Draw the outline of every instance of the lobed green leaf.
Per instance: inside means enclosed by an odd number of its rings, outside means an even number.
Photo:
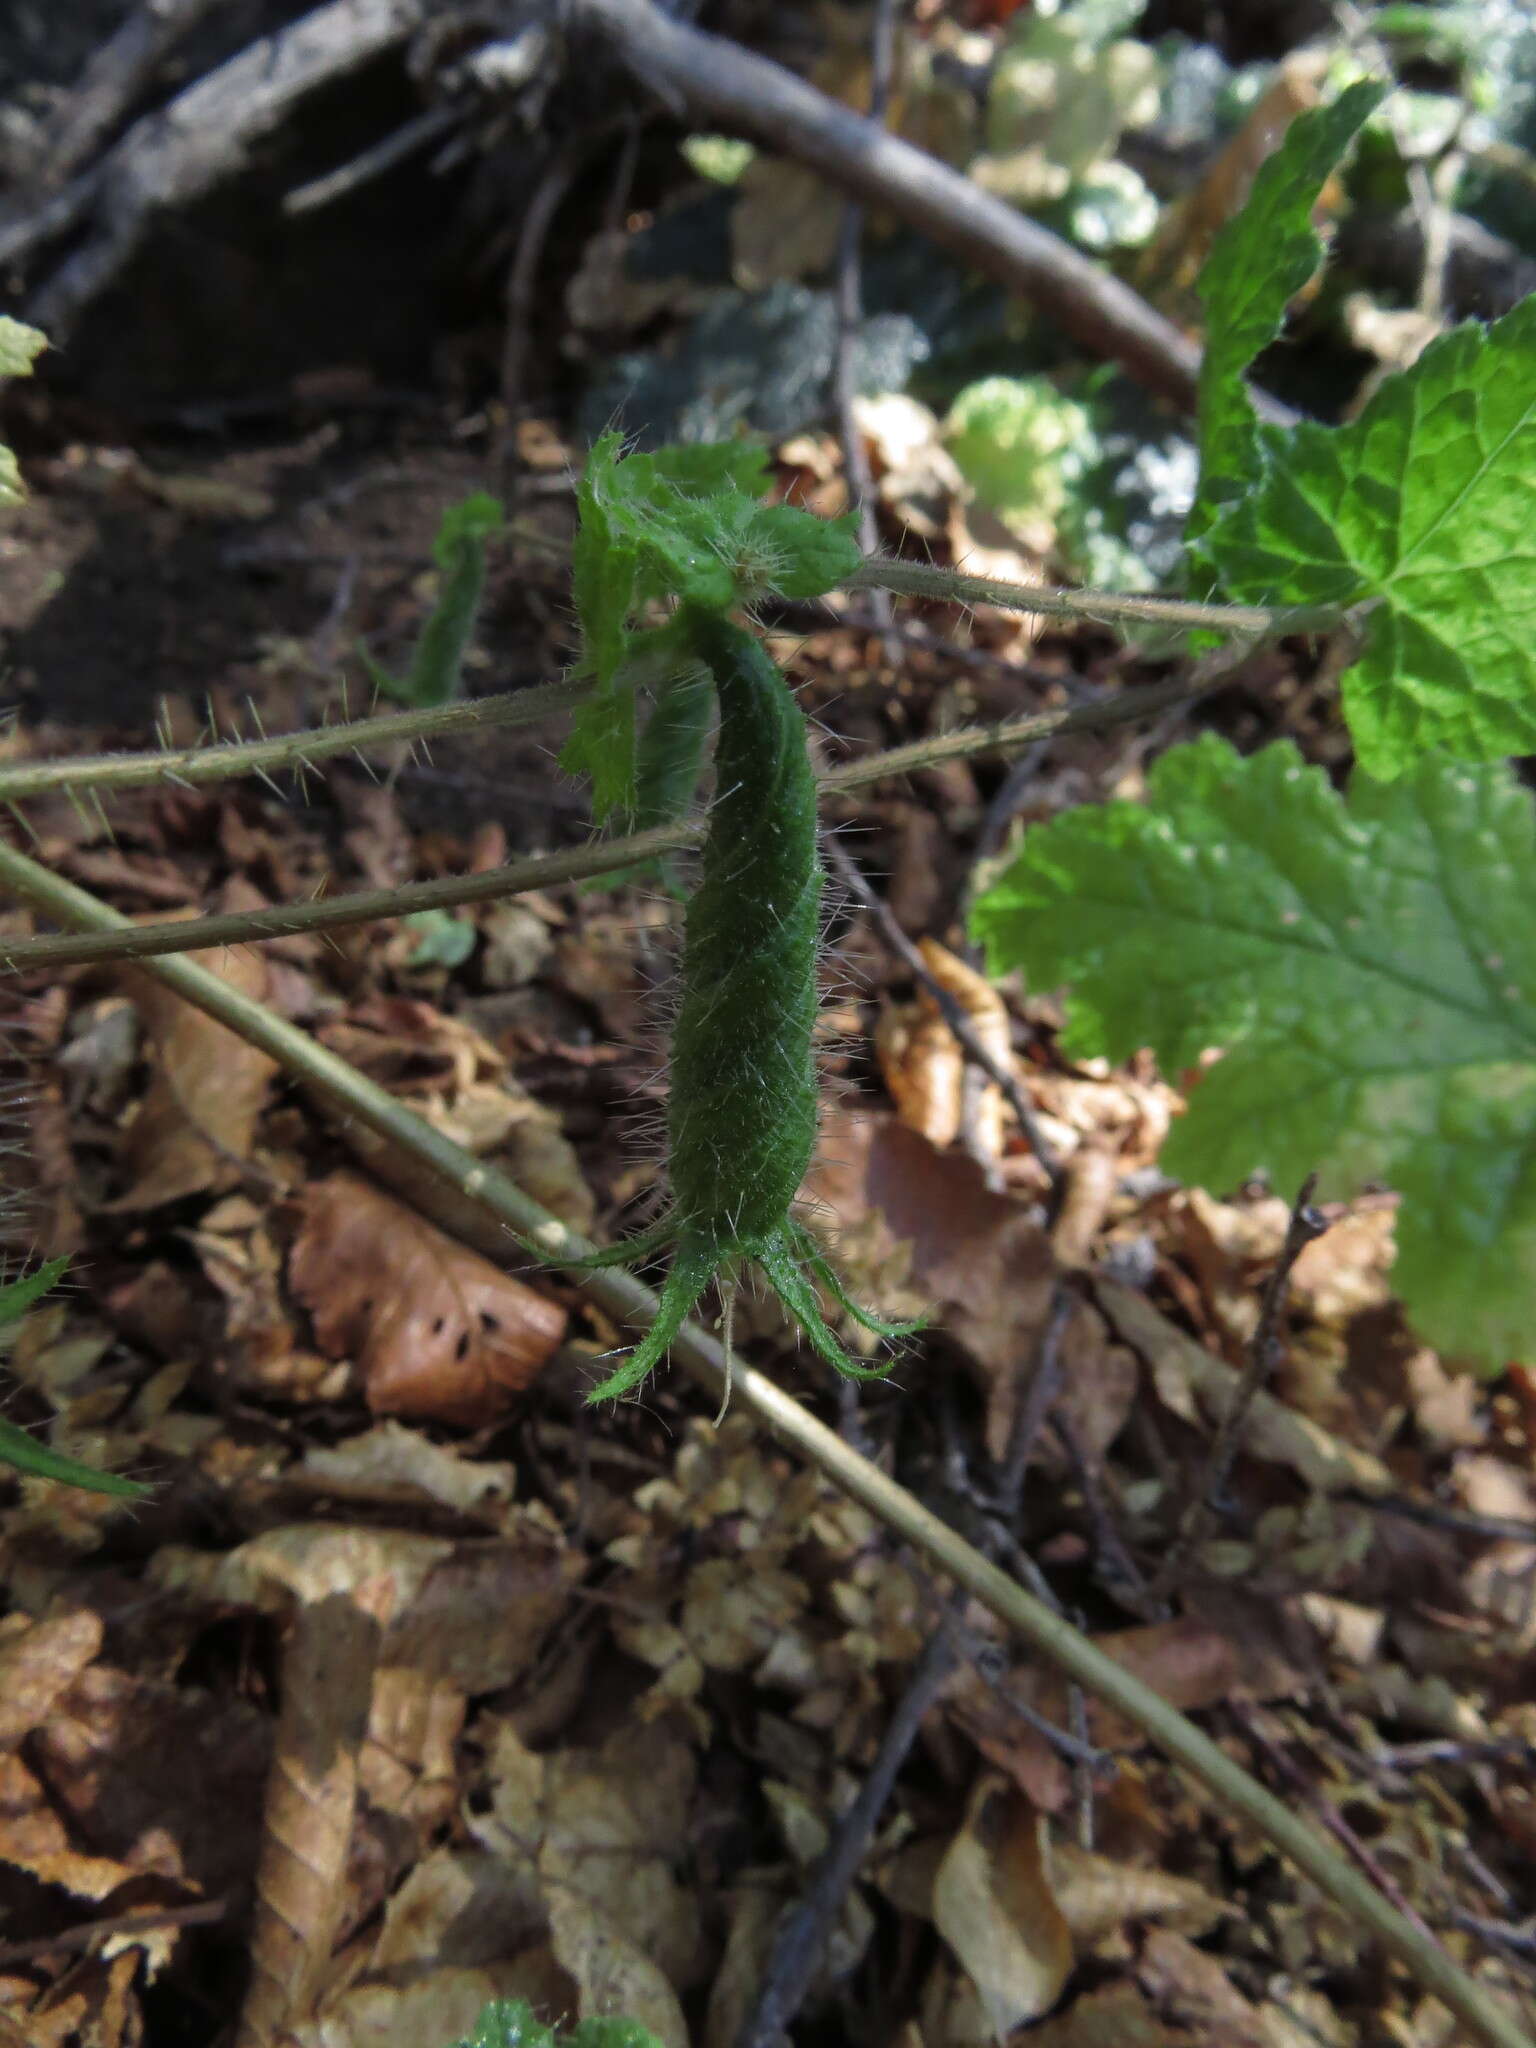
[[[1393,783],[1356,774],[1347,802],[1286,743],[1244,760],[1208,736],[1164,755],[1149,776],[1149,803],[1081,808],[1029,833],[1018,856],[978,903],[973,924],[996,974],[1021,966],[1036,987],[1070,984],[1068,1044],[1072,1052],[1122,1058],[1148,1045],[1170,1073],[1193,1066],[1213,1047],[1224,1054],[1200,1079],[1166,1152],[1171,1173],[1220,1188],[1262,1169],[1287,1190],[1318,1166],[1335,1194],[1382,1180],[1403,1195],[1396,1285],[1426,1338],[1489,1369],[1535,1353],[1530,1276],[1536,1269],[1536,929],[1525,908],[1536,885],[1536,817],[1529,795],[1502,766],[1467,767],[1430,755]]]
[[[1536,469],[1536,298],[1529,298],[1490,328],[1465,324],[1432,343],[1412,368],[1384,382],[1357,420],[1335,429],[1307,423],[1286,436],[1265,434],[1273,458],[1259,487],[1216,519],[1204,542],[1227,596],[1242,601],[1352,604],[1377,599],[1363,656],[1345,675],[1342,699],[1359,760],[1376,777],[1399,775],[1425,748],[1438,747],[1470,761],[1536,751],[1536,531],[1529,506]]]
[[[1199,491],[1185,528],[1188,542],[1199,540],[1219,510],[1258,482],[1263,469],[1257,418],[1244,379],[1251,362],[1279,335],[1289,301],[1304,287],[1322,259],[1322,248],[1312,223],[1312,209],[1325,180],[1388,88],[1367,80],[1347,88],[1332,104],[1300,114],[1291,124],[1279,149],[1261,165],[1245,208],[1221,230],[1201,275],[1198,287],[1208,315],[1199,391],[1201,474]]]

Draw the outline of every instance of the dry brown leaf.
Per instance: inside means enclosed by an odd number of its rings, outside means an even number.
[[[494,1691],[525,1672],[552,1624],[564,1610],[583,1561],[535,1509],[517,1516],[507,1537],[459,1544],[411,1531],[314,1522],[278,1527],[220,1557],[163,1545],[149,1568],[153,1582],[216,1605],[243,1605],[286,1618],[295,1600],[316,1601],[331,1593],[347,1593],[367,1579],[388,1575],[395,1587],[394,1609],[382,1656],[384,1665],[413,1667],[425,1676],[449,1682],[466,1694]],[[486,1614],[496,1615],[496,1628],[485,1627]]]
[[[298,1608],[283,1655],[281,1707],[266,1798],[251,1947],[252,1977],[236,2034],[236,2048],[270,2048],[291,2021],[307,2017],[349,1905],[345,1879],[356,1804],[358,1755],[367,1723],[381,1632],[395,1589],[386,1576],[366,1583],[353,1594],[334,1594]]]
[[[1162,223],[1144,258],[1143,273],[1167,277],[1175,293],[1190,290],[1221,227],[1243,207],[1260,166],[1279,147],[1296,115],[1318,104],[1329,60],[1320,45],[1294,52],[1275,67],[1273,78],[1238,130],[1187,196],[1165,209]]]
[[[359,1759],[359,1784],[375,1813],[404,1820],[419,1844],[446,1824],[458,1803],[459,1791],[455,1744],[464,1727],[466,1696],[453,1682],[410,1665],[381,1665],[376,1674],[367,1735]]]
[[[727,1671],[743,1670],[760,1661],[809,1603],[810,1592],[802,1577],[767,1563],[730,1557],[705,1560],[689,1573],[680,1624],[681,1635],[688,1648],[706,1668]]]
[[[321,2017],[296,2025],[285,2035],[284,2048],[363,2048],[438,2048],[438,2044],[472,2034],[484,2006],[493,2000],[524,1997],[541,2009],[565,2011],[570,1979],[552,1967],[546,1954],[537,1950],[522,1958],[478,1967],[437,1969],[408,1982],[360,1983],[325,2004]]]
[[[328,1355],[354,1359],[372,1410],[478,1426],[505,1411],[512,1395],[529,1385],[564,1336],[566,1313],[523,1283],[508,1276],[357,1176],[338,1172],[306,1191],[303,1226],[290,1255],[290,1284],[314,1318],[317,1342]]]
[[[915,1003],[883,1005],[875,1037],[875,1047],[882,1077],[903,1122],[941,1152],[952,1144],[960,1129],[965,1058],[957,1041],[940,1016]]]
[[[10,1616],[0,1626],[0,1749],[10,1749],[48,1718],[55,1704],[99,1654],[104,1630],[99,1616],[87,1608],[36,1622],[18,1614]]]
[[[1194,1936],[1207,1933],[1225,1917],[1235,1916],[1236,1908],[1217,1898],[1196,1881],[1156,1868],[1116,1861],[1083,1848],[1058,1833],[1047,1837],[1046,1873],[1057,1902],[1075,1940],[1086,1947],[1134,1922],[1152,1920]]]
[[[920,986],[915,1005],[887,1013],[877,1045],[883,1076],[904,1121],[940,1149],[952,1142],[961,1123],[964,1056],[931,991]],[[1003,999],[987,979],[930,936],[919,941],[919,950],[934,980],[956,1001],[981,1043],[1006,1071],[1012,1068],[1011,1022]],[[989,1083],[982,1092],[974,1121],[975,1150],[981,1158],[1000,1158],[1004,1142],[1002,1095]]]
[[[251,1702],[96,1664],[86,1669],[28,1741],[29,1756],[46,1778],[52,1800],[91,1848],[136,1872],[155,1872],[191,1883],[208,1896],[237,1897],[249,1881],[256,1846],[260,1793],[269,1755],[268,1720]]]
[[[133,1986],[141,1964],[137,1950],[129,1949],[110,1957],[92,1956],[77,1962],[38,2002],[29,2013],[26,2039],[31,2048],[137,2048],[142,2038],[143,2020]]]
[[[1175,2034],[1149,2006],[1143,1994],[1131,1983],[1116,1983],[1088,1993],[1074,2000],[1067,2012],[1044,2021],[1025,2037],[1029,2048],[1207,2048],[1207,2042],[1195,2042],[1181,2030]]]
[[[839,1233],[853,1228],[862,1250],[887,1265],[897,1244],[909,1247],[910,1294],[956,1338],[974,1362],[987,1399],[986,1443],[994,1459],[1005,1455],[1025,1378],[1050,1311],[1058,1273],[1046,1234],[1017,1200],[990,1190],[977,1163],[962,1152],[941,1153],[892,1116],[846,1117],[834,1112],[825,1120],[823,1149],[806,1188]],[[1107,1338],[1103,1322],[1088,1303],[1073,1303],[1061,1346],[1075,1413],[1095,1447],[1107,1449],[1126,1419],[1136,1383],[1134,1360]],[[857,1291],[871,1293],[860,1270]]]
[[[873,1248],[877,1262],[889,1263],[896,1245],[910,1246],[910,1286],[976,1360],[986,1380],[1012,1373],[1031,1355],[1049,1310],[1056,1272],[1045,1235],[1020,1204],[988,1190],[977,1164],[961,1153],[941,1153],[891,1115],[853,1116],[834,1111],[825,1119],[821,1150],[805,1191],[829,1218],[833,1239],[879,1220]]]
[[[933,1922],[973,1983],[993,2029],[999,2037],[1049,2011],[1060,1995],[1074,1962],[1072,1936],[1051,1888],[1042,1852],[1042,1819],[1012,1787],[996,1776],[984,1774],[973,1791],[962,1827],[947,1847],[934,1877]]]
[[[1162,1315],[1141,1293],[1100,1277],[1094,1281],[1094,1295],[1114,1330],[1146,1359],[1159,1397],[1171,1411],[1192,1424],[1213,1424],[1225,1413],[1238,1385],[1238,1374]],[[1245,1455],[1286,1466],[1319,1492],[1358,1490],[1383,1494],[1394,1491],[1390,1473],[1379,1459],[1342,1441],[1261,1390],[1250,1406],[1242,1446]]]
[[[548,1888],[553,1956],[579,1986],[578,2017],[583,2019],[621,2013],[655,2034],[665,2048],[690,2048],[690,2035],[674,1988],[626,1922],[601,1909],[582,1890],[552,1882]]]
[[[15,1754],[0,1754],[0,1862],[57,1886],[75,1896],[94,1901],[105,1899],[133,1876],[133,1872],[123,1863],[107,1856],[82,1854],[72,1846],[69,1835],[37,1776]]]
[[[487,1515],[499,1521],[499,1510],[513,1499],[517,1473],[511,1464],[473,1461],[394,1420],[387,1420],[332,1447],[311,1446],[298,1466],[285,1473],[286,1484],[309,1483],[316,1492],[340,1500],[409,1506],[429,1502],[468,1515]]]
[[[258,1120],[278,1065],[271,1058],[146,974],[133,974],[127,985],[145,1029],[155,1064],[147,1094],[126,1131],[119,1152],[119,1165],[129,1184],[111,1207],[130,1212],[148,1210],[189,1195],[232,1187],[242,1179],[242,1164],[250,1159]],[[254,1001],[268,996],[269,972],[257,948],[231,947],[186,956],[194,963]]]
[[[1217,1958],[1196,1947],[1184,1934],[1162,1927],[1149,1928],[1143,1942],[1137,1977],[1142,1988],[1169,2020],[1195,2029],[1198,2038],[1221,2041],[1223,2048],[1268,2048],[1268,2038],[1262,2016],[1232,1984]]]
[[[500,1962],[547,1939],[548,1918],[534,1873],[488,1851],[439,1848],[418,1862],[386,1906],[383,1926],[369,1963],[370,1975],[402,1971],[430,1963],[443,1967],[470,1967]]]
[[[483,1843],[525,1869],[535,1870],[543,1899],[558,1927],[557,1907],[564,1901],[566,1945],[557,1931],[554,1945],[562,1963],[588,1989],[605,1949],[622,1938],[621,1963],[627,1969],[631,1946],[670,1986],[682,1988],[697,1979],[700,1903],[677,1877],[690,1851],[697,1762],[676,1715],[670,1722],[620,1730],[598,1750],[574,1748],[536,1756],[506,1724],[497,1730],[492,1754],[493,1798],[491,1813],[472,1830]],[[577,1952],[587,1953],[587,1962],[578,1967]]]
[[[1210,1707],[1237,1693],[1260,1700],[1296,1690],[1298,1674],[1279,1646],[1272,1612],[1261,1605],[1232,1602],[1218,1625],[1195,1616],[1096,1635],[1095,1646],[1184,1713]],[[1059,1675],[1030,1662],[1007,1673],[1003,1686],[988,1685],[972,1665],[959,1669],[944,1695],[950,1711],[987,1758],[1013,1779],[1039,1809],[1061,1811],[1070,1796],[1071,1780],[1063,1761],[1042,1735],[1016,1712],[1010,1700],[1019,1700],[1059,1728],[1070,1724],[1066,1681]],[[1105,1749],[1133,1751],[1145,1745],[1137,1728],[1099,1700],[1087,1700],[1089,1739]]]

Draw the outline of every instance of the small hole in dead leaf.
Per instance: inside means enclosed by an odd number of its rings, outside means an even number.
[[[482,1332],[488,1334],[499,1331],[501,1327],[499,1318],[483,1309],[479,1311],[479,1316]]]
[[[1375,1839],[1384,1832],[1385,1824],[1384,1817],[1377,1808],[1364,1801],[1352,1800],[1340,1808],[1341,1815],[1354,1833],[1363,1840]]]
[[[454,1352],[456,1361],[463,1361],[468,1354],[470,1343],[469,1331],[465,1330],[460,1333]]]

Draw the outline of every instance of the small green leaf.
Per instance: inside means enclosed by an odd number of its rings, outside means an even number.
[[[586,657],[599,689],[608,688],[623,657],[638,568],[638,551],[633,541],[618,531],[603,502],[623,439],[616,432],[603,437],[591,451],[577,491],[579,524],[572,555],[573,595]]]
[[[36,358],[48,346],[46,338],[40,331],[8,316],[0,316],[0,378],[30,375]],[[25,500],[26,493],[14,452],[0,443],[0,508],[18,505]]]
[[[621,2016],[603,2015],[581,2020],[568,2034],[569,2048],[663,2048],[659,2038],[636,2021]]]
[[[747,602],[770,592],[792,600],[806,600],[823,594],[851,575],[863,559],[857,538],[857,514],[827,520],[789,503],[756,507],[743,528],[736,547],[736,601]]]
[[[573,775],[586,777],[591,782],[594,813],[600,824],[616,813],[628,816],[634,809],[636,778],[635,704],[632,691],[612,689],[594,694],[579,706],[573,717],[572,728],[559,757],[562,770]]]
[[[401,922],[418,936],[418,942],[405,963],[410,970],[439,965],[451,969],[463,964],[475,950],[478,936],[474,922],[457,917],[445,909],[430,909],[405,915]]]
[[[476,491],[448,508],[442,516],[433,545],[433,556],[438,566],[448,572],[456,568],[460,548],[480,546],[503,531],[505,522],[503,505],[488,493]]]
[[[1331,105],[1303,112],[1291,124],[1279,149],[1259,168],[1246,206],[1219,234],[1200,277],[1199,288],[1208,316],[1199,392],[1201,483],[1185,532],[1190,543],[1200,539],[1221,506],[1239,497],[1258,480],[1262,466],[1255,412],[1243,379],[1252,361],[1279,335],[1288,303],[1314,273],[1323,253],[1310,216],[1321,187],[1362,125],[1385,95],[1386,86],[1367,80],[1348,87]]]
[[[433,546],[433,557],[442,572],[438,597],[421,630],[408,673],[398,678],[378,664],[365,648],[358,649],[375,687],[398,702],[426,708],[448,703],[458,694],[464,657],[469,646],[484,587],[486,540],[502,529],[502,506],[485,493],[474,493],[444,513]]]
[[[40,331],[9,316],[0,315],[0,377],[23,376],[31,374],[36,359],[48,345],[46,336]]]
[[[1287,1192],[1316,1167],[1340,1195],[1378,1178],[1402,1193],[1395,1284],[1427,1339],[1494,1370],[1513,1358],[1536,1359],[1529,1276],[1536,1271],[1536,929],[1527,910],[1536,882],[1536,813],[1529,794],[1503,766],[1466,767],[1430,755],[1392,784],[1357,773],[1347,802],[1286,743],[1244,760],[1210,736],[1165,754],[1149,776],[1149,803],[1083,807],[1027,834],[1022,851],[977,905],[974,922],[995,973],[1022,966],[1036,988],[1070,984],[1068,1044],[1073,1053],[1121,1058],[1148,1045],[1170,1074],[1192,1066],[1213,1046],[1225,1055],[1202,1077],[1165,1153],[1170,1172],[1221,1189],[1262,1168]]]
[[[723,442],[676,444],[657,450],[651,458],[656,474],[690,497],[707,498],[733,490],[753,499],[761,497],[769,486],[772,466],[767,448],[759,442],[740,439]]]
[[[1385,381],[1356,420],[1335,429],[1308,423],[1283,436],[1266,434],[1273,456],[1262,484],[1213,524],[1204,544],[1228,596],[1239,601],[1352,604],[1378,598],[1363,656],[1344,678],[1343,703],[1359,760],[1379,778],[1401,773],[1425,748],[1438,747],[1471,761],[1536,751],[1536,525],[1530,512],[1536,467],[1536,298],[1528,298],[1488,330],[1469,323],[1436,340],[1410,369]]]
[[[148,1486],[90,1466],[56,1452],[10,1422],[0,1419],[0,1464],[82,1490],[126,1498],[140,1498],[152,1491]]]
[[[0,1328],[18,1319],[38,1300],[53,1288],[67,1271],[69,1262],[66,1256],[46,1262],[30,1273],[8,1282],[0,1282]]]
[[[949,450],[980,499],[1006,522],[1053,521],[1066,502],[1069,487],[1100,455],[1099,443],[1086,408],[1063,396],[1048,377],[1018,378],[992,376],[969,385],[958,394],[944,425]]]
[[[448,2048],[556,2048],[556,2037],[552,2029],[537,2020],[528,2001],[520,1999],[494,2000],[483,2009],[471,2035],[462,2038]]]
[[[702,176],[722,185],[735,185],[757,154],[752,144],[745,141],[716,134],[699,134],[686,137],[680,145],[681,153],[692,168]]]

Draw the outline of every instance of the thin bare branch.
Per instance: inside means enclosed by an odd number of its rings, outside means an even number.
[[[163,782],[193,787],[265,772],[299,770],[338,754],[432,737],[539,723],[574,709],[588,694],[584,685],[561,682],[428,709],[411,709],[255,740],[238,740],[191,747],[0,765],[0,802],[12,803],[61,790],[121,790]]]
[[[146,958],[349,926],[420,911],[488,901],[622,870],[701,843],[703,824],[689,822],[602,841],[563,853],[533,857],[489,871],[241,913],[134,926],[114,931],[0,942],[0,974]],[[1114,697],[937,736],[842,766],[820,778],[823,791],[842,792],[944,760],[1015,749],[1051,735],[1119,725],[1196,697],[1229,675],[1250,650],[1220,650],[1183,680],[1125,690]]]
[[[875,555],[845,580],[843,588],[879,588],[904,596],[971,605],[980,604],[1023,613],[1080,620],[1117,627],[1127,624],[1158,625],[1253,638],[1334,631],[1346,615],[1336,606],[1257,607],[1068,588],[1036,588],[966,573],[963,569]]]

